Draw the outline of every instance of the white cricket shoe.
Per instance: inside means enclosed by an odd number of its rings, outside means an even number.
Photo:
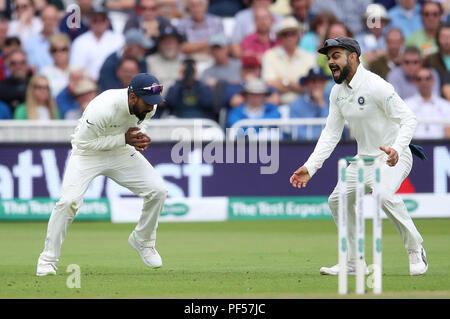
[[[320,274],[323,275],[338,275],[339,273],[339,264],[337,264],[331,267],[321,267],[320,270]],[[356,265],[348,263],[347,266],[347,274],[350,275],[356,275]],[[365,275],[368,275],[369,273],[366,263],[364,263],[365,269]]]
[[[156,247],[148,247],[144,246],[136,240],[134,230],[130,235],[128,241],[133,248],[135,248],[141,257],[144,263],[149,267],[154,268],[158,268],[162,266],[162,261],[161,257],[155,248]]]
[[[428,268],[428,265],[424,248],[421,246],[419,249],[415,250],[408,250],[408,254],[410,270],[410,275],[412,276],[421,275],[425,274]]]
[[[52,263],[46,263],[39,260],[38,263],[37,267],[36,276],[43,276],[52,275],[56,275],[56,273],[57,267]]]

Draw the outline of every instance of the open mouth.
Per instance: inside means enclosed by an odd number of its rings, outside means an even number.
[[[337,66],[330,66],[330,69],[333,75],[336,75],[339,71],[340,73],[340,68]]]

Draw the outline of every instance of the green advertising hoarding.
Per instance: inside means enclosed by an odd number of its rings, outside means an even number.
[[[55,205],[58,200],[47,198],[35,198],[27,200],[19,199],[4,200],[0,200],[0,221],[44,221],[48,220]],[[111,210],[109,200],[106,198],[100,198],[98,199],[85,199],[80,209],[77,213],[75,220],[111,220]]]

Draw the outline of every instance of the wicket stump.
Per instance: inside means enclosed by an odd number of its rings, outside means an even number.
[[[348,253],[349,249],[356,249],[356,286],[355,293],[360,294],[365,293],[365,226],[364,211],[369,209],[373,217],[373,264],[368,268],[373,270],[371,283],[375,294],[380,294],[382,291],[382,229],[380,188],[381,176],[380,167],[381,165],[379,160],[372,158],[357,159],[355,158],[347,157],[339,160],[338,164],[339,186],[338,223],[338,239],[339,261],[338,288],[339,294],[348,294],[348,288],[347,272],[348,264]],[[348,241],[348,220],[347,175],[347,163],[356,162],[357,175],[355,189],[355,225],[356,247],[350,247]],[[365,174],[364,170],[365,162],[371,164],[367,167],[373,167],[374,171],[374,180],[372,194],[372,200],[366,200],[366,207],[365,204]]]

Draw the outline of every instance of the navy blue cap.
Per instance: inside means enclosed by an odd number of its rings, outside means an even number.
[[[324,80],[328,80],[330,77],[326,75],[322,68],[317,66],[318,67],[315,67],[311,68],[306,76],[300,78],[299,83],[300,81],[300,85],[304,86],[306,81],[312,78],[323,78]]]
[[[159,86],[160,84],[156,77],[147,73],[140,73],[134,77],[131,81],[129,87],[130,91],[135,94],[143,98],[146,103],[150,105],[158,104],[164,101],[164,99],[161,95],[162,87],[161,85],[161,90],[152,90],[152,87]]]

